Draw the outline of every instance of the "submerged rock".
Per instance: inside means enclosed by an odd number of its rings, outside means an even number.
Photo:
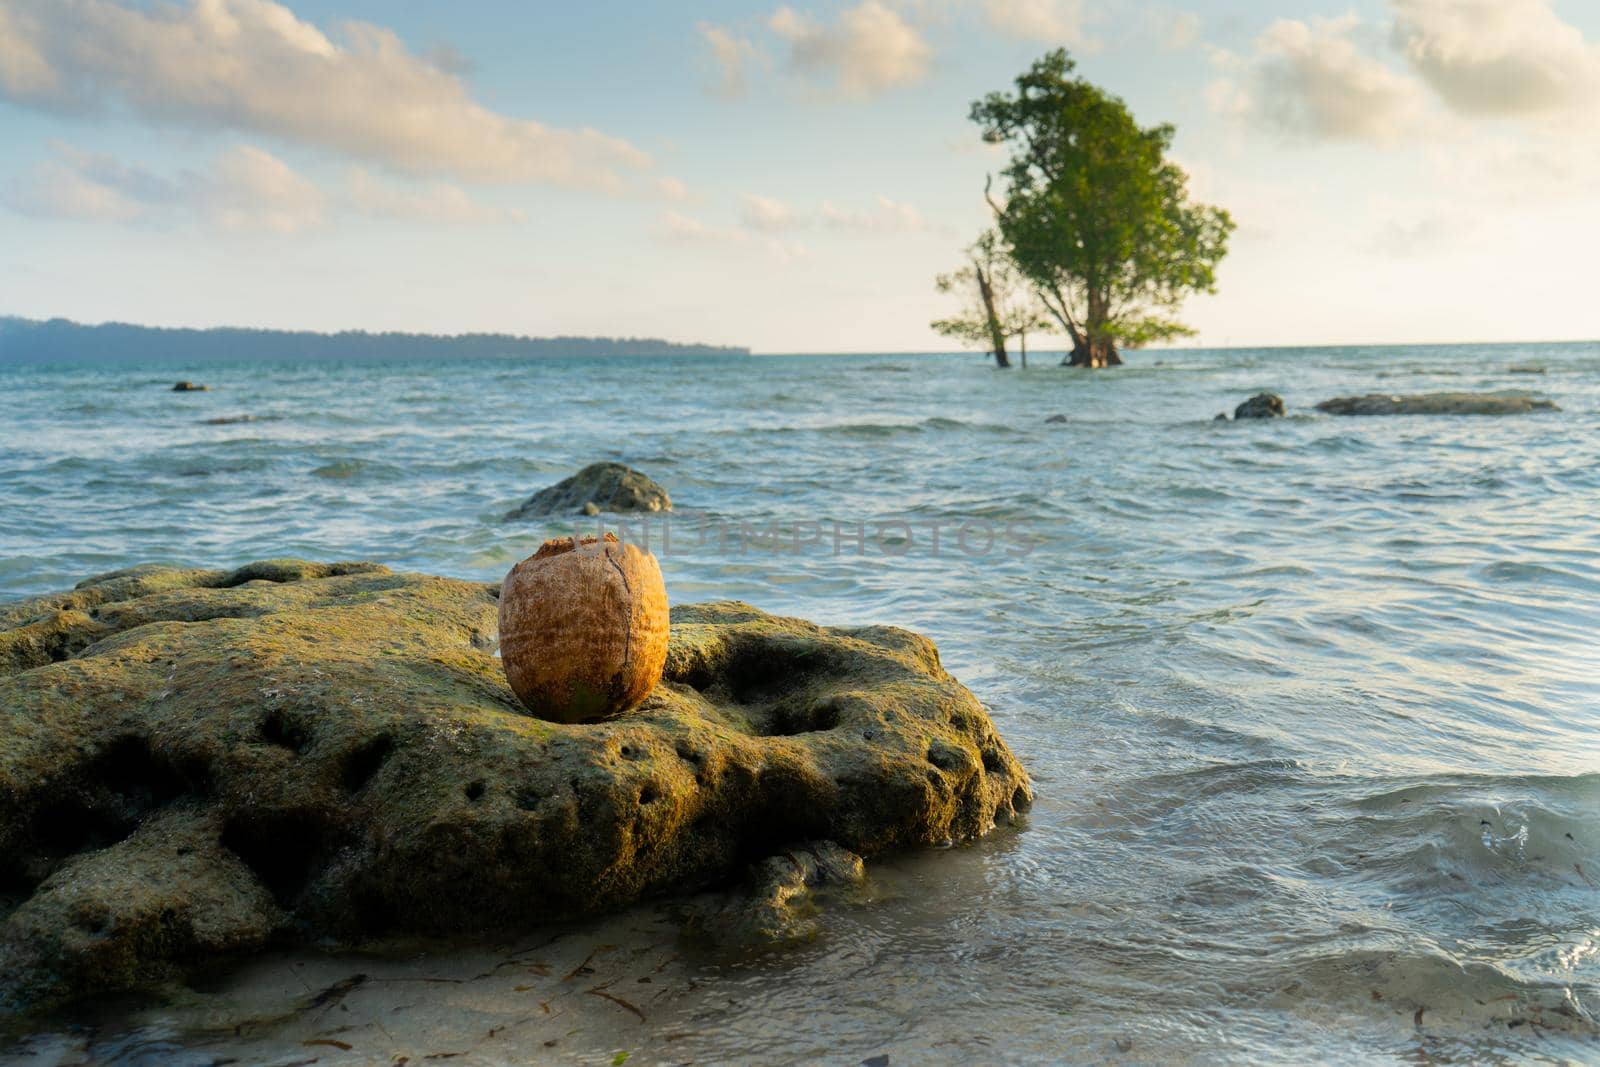
[[[217,417],[204,419],[206,425],[230,425],[250,423],[264,421],[276,421],[279,416],[247,414]]]
[[[1284,417],[1286,411],[1285,404],[1281,397],[1272,393],[1262,392],[1248,399],[1237,406],[1234,413],[1234,420]]]
[[[1452,392],[1410,395],[1369,394],[1364,396],[1335,398],[1316,404],[1317,410],[1330,414],[1345,416],[1401,415],[1499,415],[1561,410],[1554,402],[1535,398],[1527,394],[1507,392],[1485,393],[1468,393]]]
[[[743,884],[688,917],[696,932],[728,948],[760,948],[813,939],[821,929],[815,898],[819,891],[851,890],[865,883],[865,869],[861,857],[829,841],[799,843],[748,868]]]
[[[647,476],[622,464],[611,462],[602,462],[589,465],[573,476],[540,491],[505,516],[508,521],[558,514],[578,513],[593,515],[603,511],[618,513],[653,512],[671,510],[671,502],[666,490]]]
[[[496,589],[361,563],[259,562],[233,571],[145,567],[98,576],[68,592],[0,609],[0,933],[0,1006],[15,1008],[166,977],[189,962],[290,941],[354,942],[379,932],[496,932],[618,908],[645,896],[712,886],[800,842],[827,841],[861,856],[975,836],[1029,806],[1030,783],[975,697],[945,672],[931,642],[892,627],[823,628],[730,602],[675,607],[664,679],[634,711],[600,726],[545,723],[522,710],[493,654]]]
[[[178,392],[188,392],[209,391],[209,386],[202,384],[198,384],[187,380],[183,380],[174,384],[171,391]]]
[[[1047,424],[1066,424],[1070,420],[1063,414],[1058,413],[1048,417],[1043,421]]]

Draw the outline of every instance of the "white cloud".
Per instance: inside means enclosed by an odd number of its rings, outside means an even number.
[[[994,29],[1013,37],[1068,46],[1081,49],[1093,47],[1095,43],[1086,32],[1085,25],[1088,20],[1088,5],[1086,0],[983,0],[983,12],[987,21]]]
[[[750,67],[765,63],[764,53],[750,40],[736,35],[724,27],[702,22],[696,27],[709,48],[720,75],[716,90],[718,94],[730,98],[742,97],[748,89],[748,72]]]
[[[353,168],[346,177],[347,202],[354,212],[371,217],[450,225],[477,225],[526,222],[526,213],[520,209],[502,207],[481,202],[460,187],[444,183],[434,183],[419,188],[389,181],[362,168]]]
[[[0,4],[0,92],[11,98],[52,95],[61,91],[57,74],[35,43],[34,19],[36,14],[10,4]]]
[[[1212,110],[1272,126],[1280,131],[1333,140],[1391,140],[1417,120],[1425,99],[1417,82],[1364,53],[1357,45],[1358,17],[1350,15],[1336,19],[1278,20],[1255,41],[1253,56],[1243,61],[1224,52],[1214,57],[1238,76],[1219,79],[1207,89]]]
[[[879,232],[922,230],[925,221],[917,209],[907,204],[897,202],[880,195],[871,210],[852,210],[839,208],[830,202],[823,202],[820,212],[820,218],[825,225],[835,228]]]
[[[671,244],[716,246],[758,249],[780,262],[786,263],[809,256],[809,250],[802,244],[773,237],[760,237],[746,226],[716,226],[677,211],[669,210],[661,214],[650,235],[658,241]]]
[[[743,225],[756,230],[777,231],[794,228],[801,223],[794,211],[782,201],[752,194],[742,194],[740,217]]]
[[[735,227],[723,227],[710,225],[695,217],[673,210],[669,210],[662,213],[651,232],[653,237],[658,240],[670,243],[699,244],[730,244],[739,243],[747,239],[748,234]]]
[[[862,232],[904,232],[923,229],[926,223],[916,207],[879,195],[869,208],[847,208],[826,200],[814,211],[797,209],[784,201],[769,197],[745,193],[739,199],[738,226],[744,230],[767,234],[821,227]]]
[[[690,189],[682,180],[668,176],[664,176],[655,180],[654,185],[655,191],[666,200],[681,201],[690,199]]]
[[[1427,258],[1451,251],[1469,240],[1477,230],[1479,221],[1475,215],[1459,211],[1434,211],[1419,214],[1409,210],[1382,225],[1367,247],[1374,254],[1397,259]]]
[[[214,224],[226,229],[241,230],[257,229],[290,234],[317,225],[323,220],[325,198],[319,190],[274,156],[254,146],[240,146],[222,154],[215,162],[210,173],[199,185],[200,199]]]
[[[1455,143],[1440,146],[1432,154],[1439,187],[1448,185],[1456,202],[1474,202],[1483,213],[1492,214],[1510,206],[1528,209],[1542,209],[1558,203],[1595,202],[1600,170],[1600,141],[1592,136],[1573,136],[1570,130],[1560,124],[1540,124],[1530,128],[1500,126],[1489,131],[1471,130]]]
[[[174,177],[163,176],[105,155],[85,153],[64,145],[56,145],[56,158],[45,162],[7,189],[6,202],[14,211],[37,216],[124,222],[194,217],[222,230],[292,233],[319,225],[325,218],[326,196],[275,156],[253,146],[237,146],[219,155],[204,171],[185,170]]]
[[[1520,115],[1582,107],[1600,108],[1600,48],[1586,40],[1577,28],[1563,21],[1545,0],[1390,0],[1395,13],[1393,40],[1416,72],[1455,112],[1470,116]]]
[[[99,221],[129,221],[138,217],[144,209],[138,201],[107,182],[97,180],[65,161],[58,159],[42,163],[26,176],[8,183],[3,198],[6,206],[23,215]]]
[[[1153,9],[1146,18],[1160,46],[1166,51],[1182,51],[1192,47],[1199,42],[1203,22],[1197,13],[1162,9]]]
[[[933,52],[919,32],[892,8],[877,0],[866,0],[858,6],[841,11],[835,24],[824,24],[787,6],[778,8],[768,20],[769,28],[790,46],[790,66],[801,73],[820,74],[834,80],[840,92],[848,96],[861,97],[919,81],[926,75]]]
[[[0,0],[0,94],[16,103],[55,110],[91,109],[115,103],[154,124],[236,130],[314,145],[399,171],[479,182],[534,182],[619,190],[629,174],[652,166],[649,155],[625,141],[590,129],[561,129],[496,113],[473,99],[456,73],[411,52],[394,32],[368,23],[345,22],[337,41],[271,0],[192,0],[186,5],[135,6],[111,0]]]
[[[284,162],[258,147],[243,144],[224,151],[202,169],[186,169],[169,176],[101,154],[85,152],[57,143],[54,157],[5,189],[4,202],[15,211],[32,216],[170,225],[198,222],[219,230],[294,233],[318,226],[340,214],[444,225],[468,225],[524,222],[525,211],[483,203],[457,185],[396,181],[356,166],[347,171],[342,189],[332,198]]]

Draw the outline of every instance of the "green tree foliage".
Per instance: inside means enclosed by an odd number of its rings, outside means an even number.
[[[1005,251],[999,234],[990,229],[967,249],[968,264],[956,271],[936,277],[936,286],[940,292],[964,296],[969,301],[957,317],[933,321],[931,325],[936,332],[972,345],[986,347],[994,354],[998,367],[1010,367],[1006,344],[1013,337],[1021,339],[1022,361],[1026,367],[1026,337],[1029,332],[1047,332],[1054,325],[1046,315],[1031,282],[1021,274]]]
[[[1006,248],[1019,270],[1034,286],[1047,309],[1074,341],[1071,364],[1094,367],[1121,362],[1118,345],[1135,346],[1194,333],[1174,317],[1188,294],[1215,291],[1215,270],[1235,226],[1226,210],[1189,201],[1186,174],[1166,158],[1175,130],[1169,125],[1140,129],[1123,101],[1073,74],[1076,67],[1064,49],[1048,53],[1016,80],[1016,94],[993,93],[973,104],[971,115],[987,142],[1009,146],[1012,158],[1002,172],[1006,185],[1003,203],[990,198]]]

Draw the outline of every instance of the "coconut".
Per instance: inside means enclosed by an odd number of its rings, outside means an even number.
[[[614,716],[640,703],[660,680],[666,658],[669,630],[669,610],[662,573],[654,556],[607,533],[603,541],[593,537],[548,539],[535,554],[514,566],[502,583],[498,612],[501,657],[508,682],[521,701],[539,718],[565,723],[580,723]]]

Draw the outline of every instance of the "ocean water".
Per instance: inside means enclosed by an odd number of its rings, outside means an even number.
[[[887,857],[870,865],[870,892],[824,903],[824,934],[805,947],[752,958],[711,959],[673,941],[670,902],[550,933],[508,931],[505,944],[404,946],[357,957],[305,950],[222,971],[184,994],[84,1006],[9,1039],[23,1062],[425,1062],[688,1062],[1600,1062],[1600,344],[1149,352],[1117,371],[997,370],[972,356],[875,356],[0,368],[0,600],[64,588],[92,573],[157,559],[227,566],[271,556],[374,559],[401,568],[491,581],[569,523],[506,524],[500,516],[532,492],[599,458],[629,462],[668,486],[680,517],[648,527],[674,602],[730,597],[826,623],[895,623],[930,635],[951,671],[977,693],[1036,782],[1037,804],[1023,824],[945,851]],[[1340,419],[1315,414],[1315,401],[1352,392],[1531,390],[1564,410],[1527,416]],[[1284,395],[1290,418],[1238,425],[1211,420],[1260,388]],[[178,377],[210,383],[210,393],[171,394]],[[306,995],[362,973],[332,1001]]]

